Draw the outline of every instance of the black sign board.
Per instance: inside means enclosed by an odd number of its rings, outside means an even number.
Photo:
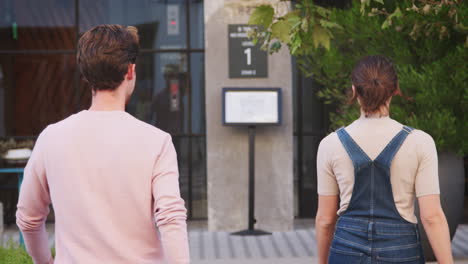
[[[259,44],[255,45],[252,40],[248,36],[248,32],[256,26],[240,24],[233,25],[228,25],[229,53],[229,78],[264,78],[268,76],[267,59],[267,52],[260,49]]]

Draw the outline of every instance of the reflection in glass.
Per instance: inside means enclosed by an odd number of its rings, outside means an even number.
[[[37,49],[41,50],[64,49],[69,49],[71,50],[75,48],[75,29],[74,24],[75,18],[74,5],[74,1],[70,0],[0,0],[0,50],[26,50]]]
[[[192,218],[207,218],[207,193],[206,152],[206,139],[203,137],[192,137],[192,197],[193,201]]]
[[[189,143],[188,145],[189,137],[174,137],[172,138],[177,154],[179,173],[179,184],[180,188],[181,196],[185,201],[185,205],[188,210],[188,202],[189,198],[188,194],[189,186],[188,182],[189,166],[188,162],[189,160],[188,156],[189,148],[188,150]]]
[[[205,134],[205,92],[205,83],[204,60],[204,53],[191,53],[191,93],[192,127],[192,133],[197,134]]]
[[[186,48],[187,34],[186,21],[186,4],[184,0],[147,0],[141,1],[119,0],[105,0],[101,1],[91,0],[80,0],[80,14],[84,14],[80,17],[80,33],[83,33],[94,26],[101,24],[114,24],[131,25],[135,26],[139,29],[140,41],[140,47],[146,49],[179,49]]]
[[[187,68],[186,55],[183,53],[158,53],[156,54],[144,54],[139,57],[137,61],[137,81],[134,93],[128,106],[127,110],[136,117],[165,131],[174,134],[188,133],[188,112],[187,107],[188,103],[187,78]]]
[[[204,48],[204,25],[203,0],[190,0],[190,48],[195,49],[199,49]]]
[[[33,136],[37,135],[48,125],[56,122],[68,116],[74,112],[74,102],[76,94],[74,84],[74,79],[76,67],[75,62],[75,56],[67,54],[56,55],[4,55],[0,56],[1,80],[2,95],[0,104],[3,108],[3,117],[4,123],[0,124],[3,128],[4,133],[0,136]]]

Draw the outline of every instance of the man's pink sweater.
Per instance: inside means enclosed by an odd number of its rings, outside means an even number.
[[[54,263],[59,264],[77,263],[82,264],[107,263],[120,264],[189,263],[189,255],[186,225],[186,210],[179,191],[177,157],[170,135],[150,125],[140,121],[123,111],[82,111],[62,121],[47,127],[38,138],[32,155],[25,169],[24,178],[20,193],[17,214],[17,224],[23,233],[27,249],[35,263],[52,263],[45,225],[45,220],[52,202],[55,214],[55,239],[56,255]]]

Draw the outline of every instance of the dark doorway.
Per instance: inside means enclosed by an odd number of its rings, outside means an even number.
[[[310,77],[305,77],[298,68],[295,62],[293,62],[294,120],[294,143],[295,147],[294,154],[294,173],[296,209],[295,212],[296,217],[306,218],[315,216],[317,208],[317,185],[316,156],[319,144],[323,137],[327,135],[329,126],[328,107],[317,98],[316,93],[320,86]]]

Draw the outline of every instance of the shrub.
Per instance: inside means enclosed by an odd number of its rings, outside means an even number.
[[[0,263],[5,264],[33,264],[33,262],[31,258],[23,247],[20,246],[11,242],[9,242],[7,246],[8,247],[2,248],[4,247],[0,247]]]

